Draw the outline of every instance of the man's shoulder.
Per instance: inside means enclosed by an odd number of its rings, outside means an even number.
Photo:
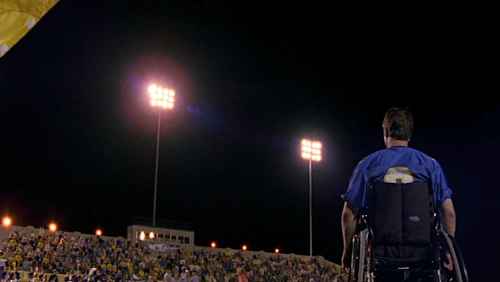
[[[439,164],[437,160],[423,152],[419,150],[413,148],[407,147],[409,151],[420,159],[420,160],[428,165],[439,166]]]
[[[403,160],[406,162],[414,163],[418,163],[426,165],[435,165],[439,166],[439,163],[433,158],[419,150],[409,147],[394,147],[382,149],[376,151],[368,155],[359,162],[357,166],[360,168],[368,167],[374,164],[379,164],[387,162],[391,162],[396,159]]]
[[[370,154],[365,157],[360,161],[359,160],[358,166],[367,166],[375,160],[376,160],[383,156],[383,155],[388,153],[387,149],[380,149],[382,150],[378,150]]]

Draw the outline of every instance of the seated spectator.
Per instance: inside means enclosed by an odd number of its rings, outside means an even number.
[[[58,282],[58,276],[54,273],[52,273],[49,277],[49,282]]]

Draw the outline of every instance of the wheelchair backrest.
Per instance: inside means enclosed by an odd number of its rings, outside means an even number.
[[[426,261],[432,253],[430,248],[433,240],[433,231],[438,223],[435,219],[435,212],[433,202],[433,195],[431,185],[425,182],[419,182],[403,183],[399,181],[395,183],[388,183],[384,182],[376,183],[371,187],[370,194],[370,204],[368,208],[369,227],[372,231],[375,260],[376,264],[399,266],[412,265],[410,264]]]
[[[375,244],[394,245],[425,245],[430,244],[434,212],[432,202],[433,197],[429,185],[425,182],[399,183],[389,183],[381,182],[376,184],[371,188],[372,198],[372,204],[370,210],[372,214],[372,227],[374,234]]]

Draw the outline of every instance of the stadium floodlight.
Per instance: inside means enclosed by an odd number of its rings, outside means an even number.
[[[303,139],[301,142],[301,157],[306,160],[318,162],[322,160],[322,143],[318,141],[312,141],[308,139]]]
[[[53,223],[50,223],[48,227],[49,229],[49,231],[54,232],[56,232],[58,228],[56,223],[52,222]]]
[[[95,233],[97,236],[102,236],[102,231],[103,230],[97,229]]]
[[[306,160],[308,160],[309,168],[309,221],[310,251],[310,255],[312,258],[313,250],[312,252],[313,247],[312,238],[312,162],[320,162],[322,159],[322,143],[318,141],[314,141],[307,139],[301,139],[301,157]]]
[[[151,84],[148,89],[150,96],[150,104],[152,107],[156,107],[166,109],[171,109],[174,107],[175,95],[175,91],[171,89],[165,88],[163,88],[154,84]]]
[[[156,204],[158,177],[159,148],[160,136],[161,114],[162,109],[173,109],[175,100],[175,91],[171,89],[162,87],[155,84],[151,84],[148,88],[148,90],[150,97],[150,106],[158,108],[157,138],[156,157],[155,175],[154,190],[153,214],[152,221],[152,225],[155,226],[156,220]]]
[[[6,216],[2,218],[2,225],[6,228],[10,227],[12,224],[12,219],[10,217]]]

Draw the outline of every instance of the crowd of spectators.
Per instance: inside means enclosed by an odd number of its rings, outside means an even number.
[[[0,282],[20,280],[19,270],[29,272],[29,278],[31,282],[43,281],[58,282],[60,275],[65,275],[64,282],[121,282],[145,280],[152,282],[158,281],[169,282],[277,282],[345,281],[345,277],[338,273],[338,268],[317,258],[287,258],[278,255],[270,257],[256,255],[248,257],[239,251],[216,252],[199,250],[191,252],[180,249],[168,252],[158,252],[149,249],[149,245],[145,242],[114,238],[106,239],[96,236],[66,238],[65,232],[42,234],[27,234],[14,230],[3,242],[0,252]]]

